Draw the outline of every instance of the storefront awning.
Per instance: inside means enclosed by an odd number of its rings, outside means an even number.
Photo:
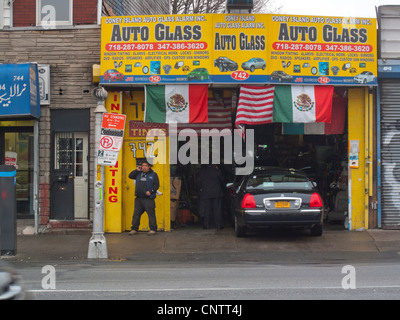
[[[25,118],[40,118],[40,101],[38,75],[38,68],[36,64],[28,63],[26,64],[8,64],[0,65],[0,119]]]

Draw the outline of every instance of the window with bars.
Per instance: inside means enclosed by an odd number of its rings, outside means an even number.
[[[70,170],[74,168],[74,152],[75,148],[74,143],[74,137],[72,132],[67,133],[55,133],[55,164],[54,169],[68,169]]]
[[[55,133],[55,164],[54,169],[64,169],[73,170],[74,174],[74,177],[82,177],[84,173],[83,174],[84,160],[84,155],[83,138],[77,137],[74,136],[73,132],[67,132],[65,133]]]

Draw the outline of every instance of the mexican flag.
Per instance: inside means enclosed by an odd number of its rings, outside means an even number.
[[[320,122],[331,123],[332,102],[334,87],[332,86],[290,86],[276,85],[275,89],[273,109],[273,122],[294,123],[311,123]]]
[[[282,134],[293,135],[299,135],[303,134],[308,135],[328,135],[343,134],[345,129],[346,107],[346,99],[339,96],[333,97],[332,110],[332,119],[331,123],[283,123],[282,130]]]
[[[173,122],[178,123],[203,123],[208,122],[208,111],[207,107],[208,93],[208,85],[149,85],[145,87],[145,113],[144,122],[161,123],[169,123]]]

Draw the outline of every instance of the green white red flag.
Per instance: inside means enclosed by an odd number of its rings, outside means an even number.
[[[290,86],[276,85],[275,89],[273,107],[273,122],[294,123],[317,123],[315,122],[331,123],[332,105],[334,86]]]
[[[208,110],[207,106],[208,94],[208,85],[149,85],[145,87],[145,113],[144,122],[163,123],[203,123],[208,122]]]

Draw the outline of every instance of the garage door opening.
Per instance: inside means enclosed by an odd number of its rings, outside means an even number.
[[[275,123],[255,126],[246,125],[246,129],[253,129],[255,138],[254,145],[255,159],[254,164],[257,169],[268,166],[297,169],[303,171],[316,185],[323,198],[326,210],[325,219],[326,224],[337,226],[342,229],[348,226],[347,216],[348,212],[348,130],[347,111],[348,105],[347,90],[343,88],[336,88],[333,101],[332,114],[332,124],[326,124],[321,123],[313,124]],[[178,165],[171,166],[171,190],[174,194],[171,198],[171,219],[173,227],[178,227],[182,225],[201,224],[204,217],[201,211],[200,200],[196,180],[202,164]],[[222,172],[227,184],[241,179],[234,174],[235,165],[224,164],[222,160],[218,166]],[[224,215],[224,223],[227,227],[232,224],[232,218],[229,206],[229,191],[225,190],[225,195],[223,207]],[[231,119],[235,118],[234,112]],[[223,143],[220,148],[223,150]]]
[[[340,224],[347,227],[348,201],[348,150],[347,95],[347,91],[343,89],[336,89],[333,100],[331,124],[299,124],[273,123],[268,125],[251,127],[255,130],[255,163],[256,167],[275,166],[300,170],[306,173],[309,178],[316,183],[317,187],[323,198],[326,210],[325,217],[325,222],[331,224]]]

